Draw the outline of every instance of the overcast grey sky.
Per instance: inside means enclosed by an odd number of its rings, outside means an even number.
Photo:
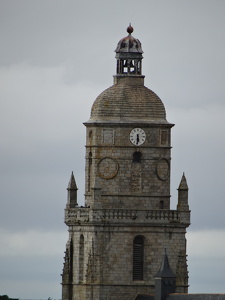
[[[225,292],[225,220],[224,216],[225,202],[224,192],[225,180],[225,141],[224,137],[225,117],[225,1],[221,0],[145,0],[135,1],[80,0],[68,1],[48,0],[18,1],[0,0],[0,134],[1,138],[0,157],[0,294],[7,294],[11,297],[30,298],[61,298],[61,273],[67,235],[67,229],[63,222],[67,194],[66,188],[73,169],[79,190],[79,204],[84,202],[84,159],[85,129],[82,123],[88,120],[92,103],[101,91],[112,85],[116,62],[114,51],[118,41],[126,35],[126,29],[130,21],[134,29],[133,36],[141,40],[144,52],[143,69],[145,85],[157,93],[165,104],[168,121],[176,124],[172,131],[172,165],[171,208],[175,210],[177,201],[177,187],[184,171],[189,187],[189,202],[192,213],[192,224],[188,231],[188,258],[190,282],[190,292]]]

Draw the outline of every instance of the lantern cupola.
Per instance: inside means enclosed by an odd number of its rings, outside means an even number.
[[[140,41],[132,36],[133,28],[130,23],[128,29],[127,27],[128,36],[125,37],[120,40],[115,51],[116,52],[117,66],[117,75],[142,75],[142,60],[143,56],[142,55],[143,53]]]

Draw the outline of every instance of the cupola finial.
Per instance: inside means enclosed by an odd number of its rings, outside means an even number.
[[[127,32],[129,33],[130,36],[131,34],[134,30],[132,26],[131,27],[131,22],[127,28]]]

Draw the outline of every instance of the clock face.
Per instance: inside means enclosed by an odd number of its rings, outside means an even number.
[[[139,128],[134,128],[130,133],[130,139],[131,143],[132,143],[137,146],[138,146],[142,145],[145,141],[146,139],[146,135],[143,129]]]

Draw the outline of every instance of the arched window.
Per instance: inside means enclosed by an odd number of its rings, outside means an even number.
[[[143,237],[139,236],[136,236],[133,242],[133,280],[143,280],[143,266],[144,248],[144,241]]]
[[[164,201],[162,199],[159,204],[159,209],[163,209],[164,207]]]
[[[142,156],[141,152],[136,151],[136,152],[133,153],[133,162],[141,162],[141,156]]]
[[[79,282],[81,283],[83,282],[84,266],[84,237],[82,234],[80,237],[79,253]]]

